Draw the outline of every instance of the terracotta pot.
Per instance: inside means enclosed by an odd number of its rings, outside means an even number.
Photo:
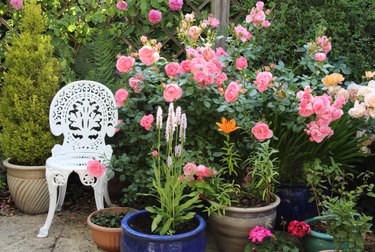
[[[120,242],[122,231],[122,227],[114,228],[102,227],[91,222],[91,218],[103,212],[109,212],[113,213],[130,211],[131,212],[135,212],[136,210],[132,208],[124,207],[115,207],[111,208],[107,208],[95,211],[89,215],[87,219],[87,223],[91,231],[93,239],[98,246],[103,249],[107,251],[120,251]]]
[[[276,201],[267,206],[254,208],[226,207],[225,210],[225,215],[221,216],[216,213],[212,214],[209,219],[212,232],[216,240],[219,250],[223,252],[243,252],[245,247],[249,242],[248,238],[249,236],[249,231],[256,226],[264,226],[268,228],[273,228],[275,224],[276,214],[276,209],[280,202],[280,198],[275,194]]]
[[[9,158],[2,163],[6,169],[7,173],[7,181],[10,192],[17,208],[22,212],[28,214],[39,214],[44,213],[48,211],[49,203],[49,199],[48,186],[45,177],[45,166],[24,166],[16,165],[9,163]]]

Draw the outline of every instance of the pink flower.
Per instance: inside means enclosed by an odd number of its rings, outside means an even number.
[[[320,114],[325,112],[326,110],[330,108],[331,97],[325,94],[324,95],[315,97],[312,102],[314,111],[316,114]]]
[[[262,27],[268,27],[272,24],[267,20],[265,20],[261,23]]]
[[[122,123],[123,123],[123,120],[121,119],[116,121],[116,126],[117,126]],[[119,132],[121,129],[122,128],[116,127],[115,129],[115,133]]]
[[[325,60],[326,60],[326,54],[324,53],[316,53],[315,56],[315,60],[319,62],[321,62]]]
[[[241,86],[236,82],[231,82],[228,86],[226,90],[225,91],[224,95],[226,102],[233,102],[237,100],[238,98],[239,93],[241,89]]]
[[[176,11],[180,10],[183,6],[183,0],[169,0],[169,6],[172,11]]]
[[[118,3],[117,1],[116,7],[121,10],[126,10],[128,5],[127,4],[125,1],[119,1]]]
[[[253,22],[254,25],[256,25],[264,21],[265,21],[266,17],[265,13],[261,10],[262,11],[258,11],[255,15],[252,22]]]
[[[240,25],[237,25],[235,28],[235,33],[238,38],[243,42],[245,42],[251,38],[251,33],[245,28]]]
[[[330,137],[334,133],[332,129],[326,124],[319,125],[316,121],[312,121],[307,125],[307,129],[305,131],[310,137],[310,141],[313,141],[319,143],[323,141],[326,137]]]
[[[315,113],[314,112],[312,105],[309,101],[304,99],[302,100],[301,100],[299,108],[299,114],[303,117],[308,117]]]
[[[197,40],[199,37],[201,33],[201,28],[197,26],[193,26],[189,28],[188,33],[189,37],[193,40]]]
[[[176,84],[171,84],[167,85],[164,91],[163,95],[166,102],[172,102],[180,98],[181,98],[182,94],[182,88],[180,87]]]
[[[208,19],[203,21],[203,23],[212,27],[213,28],[217,28],[219,26],[220,22],[219,20],[214,17],[210,16],[209,18],[208,16]]]
[[[168,77],[177,77],[179,73],[180,69],[180,67],[178,63],[170,63],[165,66],[166,75],[167,73]]]
[[[118,71],[122,73],[129,72],[131,70],[135,63],[135,59],[133,57],[129,56],[120,56],[117,60],[116,67]]]
[[[120,107],[124,104],[124,102],[128,97],[128,91],[124,89],[120,89],[116,91],[115,96],[116,104],[119,108]]]
[[[180,69],[182,73],[189,73],[191,70],[191,64],[192,64],[191,60],[183,60],[180,65]]]
[[[224,56],[222,55],[226,56],[230,56],[229,55],[223,48],[219,47],[217,47],[216,50],[216,54],[219,58],[219,56]]]
[[[101,162],[97,160],[89,160],[87,164],[87,172],[90,176],[95,177],[99,177],[103,175],[105,173],[106,167],[105,165],[101,164]]]
[[[186,54],[187,58],[191,58],[198,57],[199,55],[199,54],[195,49],[191,48],[187,48],[186,50]]]
[[[251,130],[252,134],[261,142],[272,137],[273,135],[273,131],[269,129],[268,125],[264,123],[260,122],[257,122],[253,128]]]
[[[156,24],[160,22],[162,18],[162,13],[160,11],[156,10],[152,9],[154,10],[150,10],[148,14],[148,19],[151,23]]]
[[[148,114],[150,115],[144,115],[140,122],[140,125],[146,129],[148,131],[152,128],[152,124],[154,120],[154,118],[152,114]]]
[[[271,237],[272,235],[271,231],[264,227],[260,226],[257,226],[250,230],[249,235],[249,240],[250,240],[254,243],[262,243],[263,239],[267,237]]]
[[[158,151],[157,150],[153,150],[152,152],[152,156],[155,157],[159,156],[158,155]]]
[[[317,44],[319,44],[324,52],[327,53],[332,49],[331,43],[327,37],[325,36],[321,36],[323,37],[318,37],[317,40]]]
[[[247,59],[241,56],[242,57],[239,57],[236,61],[236,67],[238,70],[242,70],[248,67],[248,64]]]
[[[210,169],[203,165],[198,165],[196,168],[196,173],[195,175],[199,177],[210,177],[214,176],[214,172],[210,170]]]
[[[224,73],[220,73],[216,78],[216,80],[215,80],[218,85],[222,85],[222,83],[228,79],[226,74]]]
[[[193,171],[195,174],[196,170],[197,167],[195,163],[188,163],[184,166],[183,171],[185,176],[189,176]]]
[[[139,51],[139,56],[141,61],[147,66],[149,66],[155,63],[159,58],[160,57],[158,52],[153,48],[149,46],[143,46]]]
[[[12,7],[13,8],[17,10],[20,10],[22,8],[23,4],[23,0],[11,0],[10,3]]]
[[[259,92],[263,92],[265,91],[272,80],[272,73],[268,72],[261,72],[256,76],[256,80],[254,82],[255,86],[256,84]]]

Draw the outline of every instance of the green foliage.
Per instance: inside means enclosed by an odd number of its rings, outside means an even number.
[[[277,158],[271,158],[277,151],[269,146],[269,141],[265,141],[267,142],[260,143],[257,149],[245,163],[250,165],[250,171],[248,175],[251,179],[248,184],[248,192],[253,196],[258,199],[262,200],[268,205],[272,202],[273,196],[277,182],[278,173],[277,170]]]
[[[355,208],[355,202],[341,198],[336,197],[324,201],[323,203],[327,209],[322,215],[327,218],[327,232],[333,236],[333,240],[337,248],[342,248],[343,244],[347,244],[347,249],[342,250],[347,251],[359,252],[364,251],[364,235],[370,232],[372,218],[363,214],[359,213]]]
[[[98,214],[91,217],[91,222],[99,226],[111,228],[120,228],[122,219],[128,214],[132,212],[134,212],[130,210],[126,210],[128,211],[124,211],[113,213],[110,211],[104,211]]]
[[[39,165],[43,164],[50,154],[50,150],[56,142],[49,130],[49,124],[48,117],[50,104],[59,87],[58,82],[58,62],[53,56],[53,50],[50,37],[39,33],[44,30],[44,22],[42,21],[42,12],[40,6],[32,3],[24,6],[23,16],[20,26],[23,27],[20,35],[14,34],[11,44],[7,48],[6,59],[5,63],[8,70],[4,75],[4,84],[0,104],[0,121],[3,127],[0,138],[5,156],[11,158],[19,164],[32,165]],[[41,21],[34,24],[34,20]]]

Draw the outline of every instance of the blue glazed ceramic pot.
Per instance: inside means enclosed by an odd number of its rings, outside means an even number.
[[[122,225],[123,233],[121,239],[121,252],[148,252],[146,251],[155,252],[205,252],[206,246],[206,240],[205,231],[206,223],[204,219],[198,215],[194,216],[199,222],[199,226],[195,229],[187,233],[169,236],[167,235],[163,236],[146,234],[141,233],[131,228],[128,224],[139,218],[144,218],[150,215],[149,211],[144,210],[129,214],[122,220]]]
[[[300,221],[317,216],[317,210],[315,202],[309,203],[308,204],[308,200],[313,196],[310,193],[308,188],[304,185],[280,185],[277,191],[277,195],[280,197],[281,201],[277,209],[276,225],[276,229],[283,230],[281,223],[283,220],[288,223],[293,220],[297,220]]]

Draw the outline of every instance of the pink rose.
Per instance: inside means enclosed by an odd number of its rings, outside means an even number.
[[[185,176],[189,176],[193,171],[195,174],[196,170],[197,167],[195,163],[188,163],[184,166],[183,171]]]
[[[237,25],[235,28],[235,33],[238,38],[243,42],[245,42],[251,38],[251,33],[245,28],[240,25]]]
[[[141,82],[142,82],[141,78],[139,77],[133,77],[129,78],[129,85],[134,89],[132,90],[136,93],[140,93],[142,90]]]
[[[189,28],[188,33],[189,37],[193,40],[197,40],[199,37],[201,33],[201,28],[197,26],[193,26]]]
[[[159,57],[160,57],[158,52],[153,48],[149,46],[143,46],[139,51],[139,56],[141,61],[147,66],[149,66],[153,64],[157,61],[158,61]]]
[[[258,1],[256,4],[256,8],[259,12],[260,11],[262,10],[264,6],[264,2],[262,1]]]
[[[193,77],[195,81],[199,82],[197,83],[202,83],[204,80],[206,76],[203,72],[196,72]]]
[[[127,3],[124,1],[119,1],[121,2],[117,2],[116,7],[121,10],[126,10],[127,8]]]
[[[299,108],[299,114],[303,117],[308,117],[315,113],[314,112],[312,105],[309,101],[304,99],[302,100],[301,100]]]
[[[266,20],[261,23],[262,27],[268,27],[272,24],[267,20]]]
[[[239,57],[236,61],[236,67],[238,70],[242,70],[248,67],[248,63],[247,59],[241,56],[242,57]]]
[[[315,60],[319,62],[321,62],[325,60],[326,60],[326,54],[324,53],[316,53],[315,56]]]
[[[180,65],[181,68],[180,69],[182,73],[189,73],[191,70],[191,64],[192,64],[191,60],[183,60]]]
[[[262,11],[258,11],[255,15],[253,20],[253,24],[256,25],[264,21],[265,21],[266,17],[265,13],[261,10]]]
[[[154,118],[152,114],[148,114],[150,115],[144,115],[140,122],[140,125],[146,129],[148,131],[152,128],[152,124],[154,120]]]
[[[154,10],[150,10],[148,14],[148,19],[151,23],[156,24],[160,22],[162,18],[162,13],[160,11],[156,10],[152,9]]]
[[[157,150],[153,150],[152,152],[152,156],[155,157],[159,156],[158,155],[158,151]]]
[[[195,49],[191,48],[187,48],[186,50],[186,54],[187,58],[193,58],[199,56],[199,54]]]
[[[226,74],[224,73],[220,73],[216,78],[216,80],[215,80],[218,85],[222,85],[222,83],[228,79]]]
[[[325,94],[324,95],[315,97],[312,102],[314,111],[316,114],[320,114],[325,112],[326,110],[330,108],[331,97]]]
[[[172,11],[176,11],[180,10],[183,6],[183,0],[169,0],[169,6]]]
[[[13,8],[17,10],[20,10],[22,8],[23,4],[23,0],[11,0],[10,3],[12,7]]]
[[[105,173],[106,167],[105,165],[101,164],[101,162],[97,160],[89,160],[87,164],[87,172],[90,176],[95,177],[99,177],[103,175]]]
[[[225,91],[224,95],[226,102],[233,102],[237,100],[238,99],[238,95],[241,89],[241,86],[236,82],[231,82],[228,86],[226,90]]]
[[[260,122],[257,122],[253,128],[251,130],[252,134],[261,142],[272,137],[273,135],[273,131],[269,129],[268,125],[264,123]]]
[[[263,92],[265,91],[272,80],[272,73],[268,72],[261,72],[256,76],[256,80],[254,82],[255,86],[256,84],[259,92]]]
[[[220,25],[220,21],[214,17],[210,16],[209,18],[208,16],[208,19],[203,21],[203,23],[205,23],[207,25],[211,26],[212,28],[216,28]]]
[[[178,63],[170,63],[165,66],[166,75],[167,73],[168,77],[177,77],[179,73],[180,69],[180,67]]]
[[[123,120],[121,119],[116,121],[116,126],[117,126],[122,123],[123,123]],[[115,133],[119,132],[121,129],[122,128],[116,127],[115,129]]]
[[[181,98],[182,94],[182,88],[180,87],[176,84],[171,84],[167,85],[164,91],[163,95],[166,102],[172,102],[180,98]]]
[[[116,67],[118,71],[122,73],[129,72],[131,70],[135,63],[135,59],[133,57],[129,56],[120,56],[117,60]]]
[[[217,47],[216,50],[216,55],[219,57],[224,55],[225,56],[229,56],[229,55],[223,48],[219,47]]]
[[[317,40],[317,44],[319,44],[324,52],[327,53],[332,49],[331,43],[327,37],[325,36],[321,36],[323,37],[318,37]]]
[[[116,103],[118,107],[121,107],[124,103],[124,102],[128,97],[128,91],[124,89],[120,89],[116,91],[115,96]]]

